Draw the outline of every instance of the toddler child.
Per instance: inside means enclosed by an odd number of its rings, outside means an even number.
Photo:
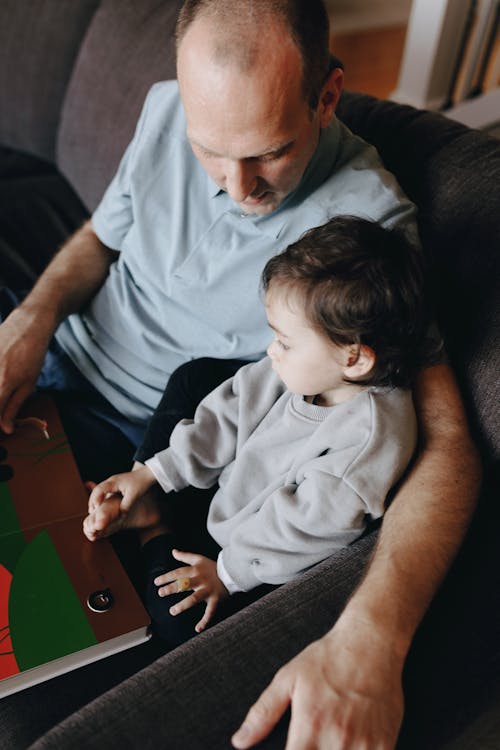
[[[262,278],[267,318],[274,335],[264,359],[246,365],[202,400],[193,418],[181,420],[172,433],[169,446],[152,456],[139,469],[112,477],[96,486],[90,497],[84,532],[93,540],[123,525],[134,526],[134,505],[156,484],[166,493],[177,493],[189,486],[216,489],[208,511],[207,528],[215,548],[213,557],[177,550],[171,530],[160,524],[147,530],[156,550],[162,549],[162,564],[154,563],[148,605],[158,632],[171,641],[174,617],[205,600],[206,606],[195,630],[203,630],[221,601],[234,594],[266,584],[283,584],[330,555],[337,548],[350,544],[362,534],[369,522],[383,515],[387,494],[403,474],[414,452],[417,430],[410,386],[415,370],[423,364],[426,322],[420,254],[399,234],[357,217],[338,217],[311,231],[267,263]]]

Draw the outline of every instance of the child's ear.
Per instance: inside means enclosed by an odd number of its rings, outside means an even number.
[[[351,380],[360,379],[366,377],[373,368],[376,361],[376,356],[374,351],[369,347],[365,345],[348,347],[347,352],[347,363],[344,369],[344,373],[345,377]]]

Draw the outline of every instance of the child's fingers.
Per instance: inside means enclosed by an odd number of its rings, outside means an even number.
[[[90,514],[84,519],[83,524],[83,531],[86,537],[91,541],[95,541],[96,537],[96,532],[94,524],[94,518],[92,514]]]
[[[106,497],[106,495],[115,493],[117,489],[115,483],[112,479],[108,479],[94,486],[89,498],[89,510],[91,505],[93,506],[92,509],[94,509],[103,502]]]
[[[179,614],[194,606],[198,603],[199,599],[194,591],[190,596],[188,596],[173,606],[169,610],[170,614],[174,616]]]
[[[217,600],[213,597],[209,597],[205,611],[204,615],[198,623],[195,628],[196,632],[200,633],[204,630],[207,625],[212,618],[216,610],[217,606]]]
[[[168,571],[158,576],[153,580],[154,584],[158,586],[167,584],[172,583],[184,578],[189,578],[193,571],[191,567],[182,567],[174,570]]]
[[[94,512],[90,513],[84,520],[83,525],[85,535],[92,541],[98,538],[100,534],[106,526],[106,518],[99,512],[101,508],[97,508]]]
[[[192,588],[188,583],[186,588],[182,587],[179,587],[179,582],[187,581],[190,579],[180,579],[161,587],[158,590],[158,594],[161,598],[169,595],[185,592],[192,590]]]
[[[198,554],[182,551],[173,548],[172,552],[172,556],[176,559],[181,561],[187,563],[192,566],[197,564],[200,560],[201,556]]]
[[[88,501],[88,512],[91,513],[96,510],[96,509],[101,502],[103,498],[103,494],[100,489],[99,485],[95,485],[90,493]]]

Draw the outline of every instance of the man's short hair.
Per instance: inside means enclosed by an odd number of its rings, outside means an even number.
[[[329,18],[322,0],[185,0],[178,16],[176,31],[177,48],[184,37],[189,27],[197,17],[202,15],[212,19],[218,29],[227,28],[230,34],[235,33],[251,24],[255,25],[266,22],[269,17],[275,18],[288,30],[301,55],[303,71],[303,95],[312,111],[317,108],[322,87],[330,71],[329,42]]]
[[[419,249],[410,244],[400,231],[386,229],[375,222],[356,217],[338,216],[324,225],[310,230],[283,252],[268,261],[262,275],[263,291],[276,288],[290,294],[290,302],[303,304],[306,320],[338,345],[368,345],[376,354],[376,364],[363,383],[373,385],[409,386],[417,369],[427,362],[432,353],[429,347],[433,343],[424,336],[428,328],[429,306],[425,296],[423,262]]]

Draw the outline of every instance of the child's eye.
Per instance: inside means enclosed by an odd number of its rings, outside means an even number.
[[[283,350],[287,351],[291,348],[288,345],[284,344],[281,340],[277,339],[276,338],[276,342]]]

